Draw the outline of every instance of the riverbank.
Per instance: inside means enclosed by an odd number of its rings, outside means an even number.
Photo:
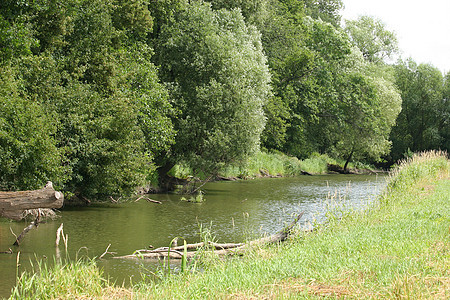
[[[226,166],[219,170],[217,179],[224,179],[228,180],[241,179],[247,179],[263,177],[283,177],[305,175],[316,175],[344,173],[345,160],[333,158],[325,154],[313,153],[309,158],[302,160],[285,154],[280,152],[272,152],[260,151],[249,159],[248,163],[244,166],[234,166],[232,165]],[[371,174],[382,171],[376,170],[373,166],[359,162],[350,162],[348,168],[348,174]],[[171,170],[170,175],[177,178],[184,179],[191,177],[193,172],[190,168],[182,165],[177,165]]]
[[[318,226],[315,232],[307,234],[300,231],[286,244],[257,249],[240,259],[219,260],[210,258],[203,261],[204,273],[188,272],[178,275],[158,274],[164,278],[158,281],[138,282],[132,289],[116,288],[102,279],[100,270],[92,263],[73,263],[40,272],[40,275],[23,275],[13,294],[12,299],[35,298],[95,298],[181,299],[230,298],[311,298],[327,296],[332,297],[367,298],[448,298],[450,289],[449,233],[450,215],[448,197],[450,193],[449,160],[441,155],[428,153],[414,158],[406,164],[402,165],[389,184],[386,192],[372,208],[362,212],[329,211],[327,223]]]

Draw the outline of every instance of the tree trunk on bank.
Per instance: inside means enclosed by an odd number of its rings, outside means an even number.
[[[15,220],[19,220],[23,218],[24,212],[25,210],[42,208],[58,208],[62,207],[64,199],[64,195],[60,192],[54,190],[52,182],[48,181],[45,187],[39,190],[11,192],[0,192],[0,216]]]
[[[172,191],[174,188],[175,183],[173,182],[174,178],[173,178],[167,174],[175,165],[176,164],[170,163],[165,163],[165,164],[157,169],[158,175],[158,182],[160,191]]]
[[[348,173],[348,172],[347,168],[350,161],[353,155],[354,151],[353,148],[351,152],[347,158],[347,159],[344,166],[344,173]]]

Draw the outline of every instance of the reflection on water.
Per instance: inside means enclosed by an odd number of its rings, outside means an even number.
[[[290,178],[256,179],[247,181],[225,182],[216,182],[207,184],[204,189],[206,202],[198,204],[180,201],[180,195],[149,195],[152,199],[159,200],[162,204],[149,203],[143,199],[138,202],[133,201],[117,205],[97,205],[84,208],[68,209],[62,211],[59,218],[41,225],[27,234],[20,247],[13,247],[14,238],[11,230],[18,235],[27,224],[23,222],[0,221],[0,251],[11,249],[21,252],[21,271],[30,267],[29,260],[42,259],[52,261],[56,251],[55,247],[56,231],[60,224],[64,222],[64,231],[68,236],[69,253],[65,253],[64,246],[60,246],[61,255],[73,259],[86,255],[90,257],[100,256],[111,243],[109,250],[120,255],[131,254],[134,250],[146,248],[150,245],[156,247],[167,246],[174,237],[181,237],[190,242],[197,242],[199,238],[199,227],[208,228],[219,242],[240,242],[263,234],[276,232],[300,212],[305,211],[302,221],[322,220],[327,204],[336,200],[344,200],[355,208],[363,207],[373,200],[385,185],[385,176],[341,175],[325,175]],[[107,275],[119,283],[139,275],[143,268],[154,270],[159,263],[111,259],[104,259],[98,263]],[[0,254],[0,297],[7,297],[15,281],[16,255]]]

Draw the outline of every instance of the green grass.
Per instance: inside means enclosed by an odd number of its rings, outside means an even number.
[[[314,152],[309,159],[300,160],[295,157],[289,156],[280,152],[268,152],[262,151],[250,158],[248,163],[245,167],[228,166],[220,170],[220,174],[225,177],[232,177],[247,178],[260,176],[262,171],[273,176],[281,175],[282,176],[297,176],[302,174],[302,170],[312,174],[324,174],[328,172],[327,165],[329,163],[337,164],[338,162],[326,155],[321,155]],[[344,162],[342,162],[343,167]]]
[[[168,276],[161,282],[142,282],[116,298],[137,299],[312,299],[333,298],[370,299],[448,299],[450,295],[450,240],[449,236],[450,214],[450,183],[449,176],[450,164],[445,154],[433,152],[414,156],[395,171],[386,191],[372,207],[363,211],[341,211],[329,211],[327,222],[317,226],[315,232],[307,233],[300,230],[286,243],[253,250],[241,258],[229,259],[210,259],[203,272],[186,273]],[[92,298],[108,297],[112,287],[95,273],[95,266],[77,266],[77,273],[72,274],[70,268],[61,268],[39,275],[24,276],[16,289],[17,299],[36,291],[43,290],[44,299],[63,297],[68,290],[75,295],[88,295]],[[53,289],[57,291],[45,290],[45,284],[54,271],[62,277],[79,277],[81,283],[90,271],[94,273],[95,281],[101,285],[88,286],[84,292],[77,289],[78,284],[67,280],[55,281]],[[59,288],[60,284],[65,285],[67,281],[73,288]],[[103,288],[99,295],[98,288]]]
[[[66,264],[57,263],[49,269],[46,263],[37,262],[35,273],[23,273],[18,280],[18,283],[12,292],[11,299],[53,299],[61,296],[70,295],[92,295],[93,297],[101,295],[103,289],[106,285],[106,281],[102,277],[102,273],[93,262],[89,263],[84,263],[80,261]]]
[[[280,176],[297,176],[302,175],[302,170],[314,175],[325,174],[328,172],[328,164],[339,165],[342,169],[346,161],[340,159],[336,159],[324,154],[312,153],[310,157],[301,161],[295,157],[289,156],[283,153],[275,151],[268,152],[266,151],[261,151],[249,158],[247,164],[243,166],[228,165],[219,170],[219,175],[224,177],[251,178],[258,177],[263,175]],[[177,164],[170,172],[171,175],[180,178],[187,178],[194,174],[191,168],[182,164]],[[361,162],[349,163],[349,169],[359,168],[357,169],[374,169],[373,166],[368,165]],[[197,174],[194,176],[204,179],[207,177],[202,174]]]

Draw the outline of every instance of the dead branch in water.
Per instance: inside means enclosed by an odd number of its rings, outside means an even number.
[[[162,204],[162,202],[155,200],[149,198],[144,196],[142,196],[140,197],[133,202],[137,202],[142,199],[145,199],[149,202],[160,204]]]
[[[98,257],[100,258],[98,259],[101,259],[107,254],[115,255],[117,253],[115,252],[110,252],[108,251],[111,245],[112,244],[109,244],[106,249],[104,253]]]
[[[126,259],[157,259],[161,258],[182,259],[184,255],[183,252],[186,248],[186,253],[185,258],[190,259],[197,255],[197,250],[204,248],[209,248],[213,249],[211,252],[217,255],[242,255],[244,251],[252,247],[281,242],[286,240],[294,227],[303,215],[303,211],[287,226],[273,235],[248,242],[249,243],[229,243],[223,244],[210,242],[206,244],[202,242],[193,244],[188,244],[184,246],[170,247],[162,247],[151,250],[145,249],[137,250],[132,254],[113,258]]]
[[[36,221],[31,222],[30,225],[28,225],[16,239],[13,245],[19,246],[21,241],[28,232],[34,227],[38,227],[39,224],[41,219],[40,213],[38,213],[38,215],[35,220]]]

